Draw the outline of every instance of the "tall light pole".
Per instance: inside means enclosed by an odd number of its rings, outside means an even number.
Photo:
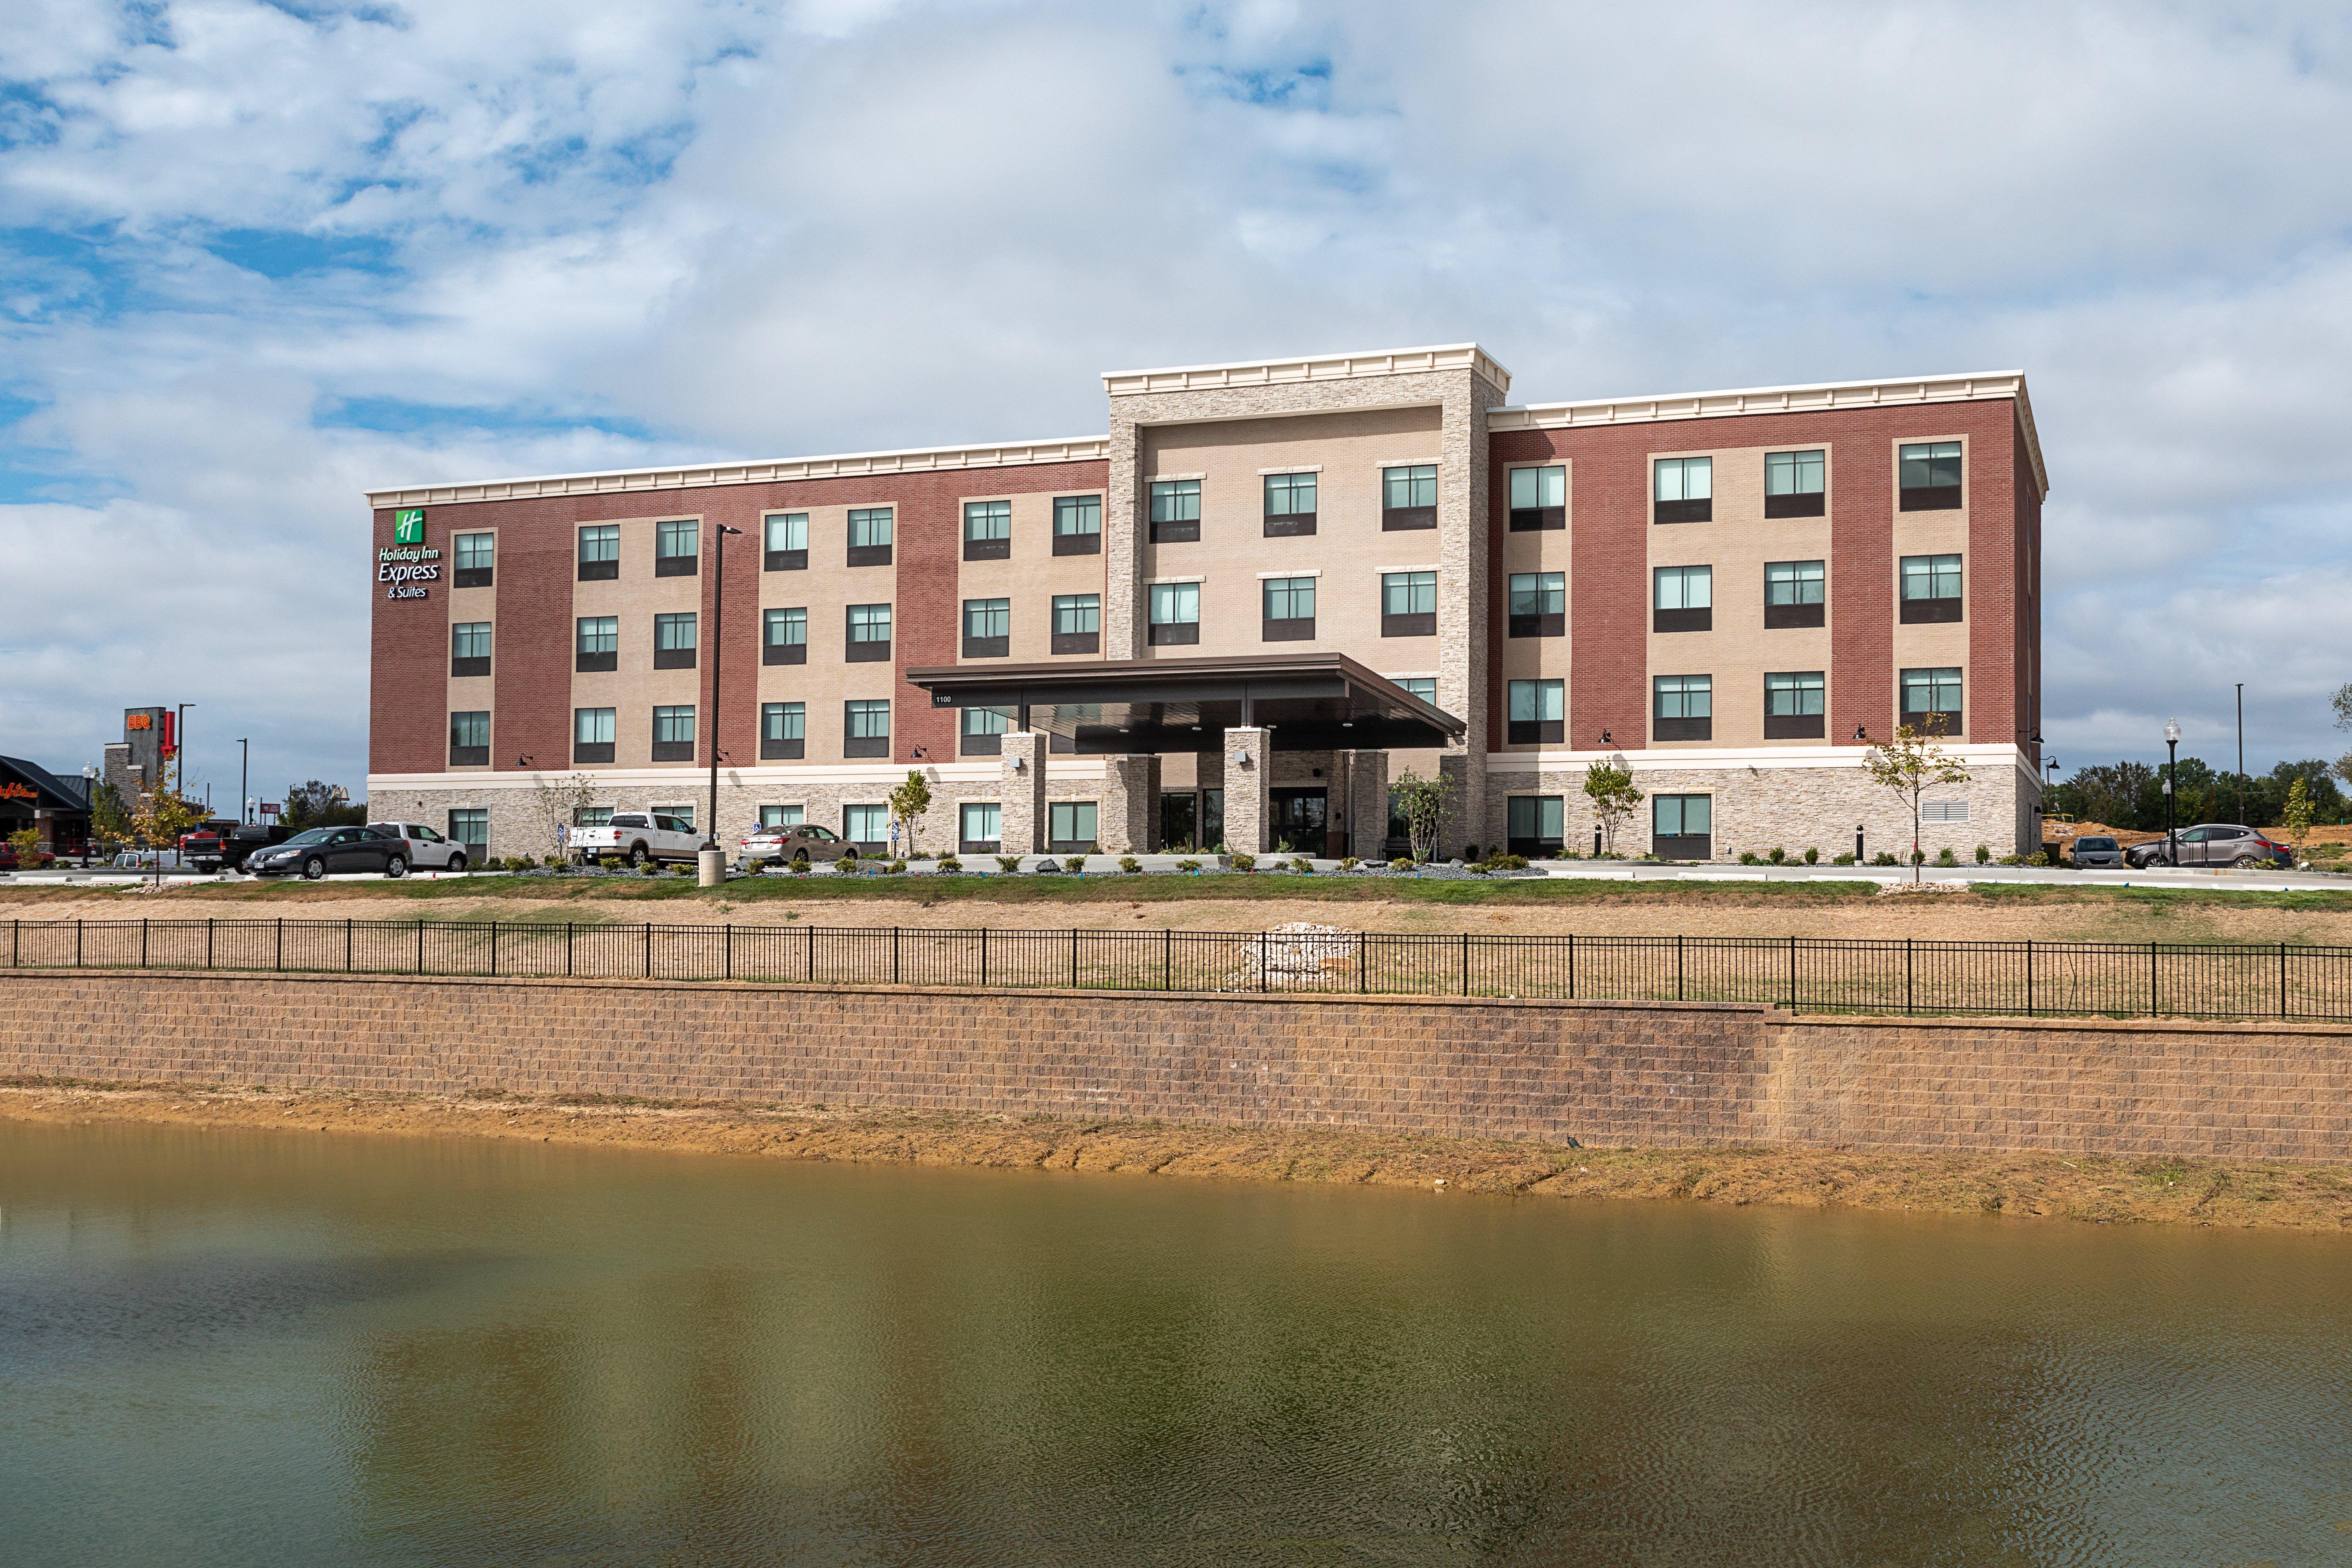
[[[2237,816],[2239,823],[2242,825],[2245,821],[2244,791],[2245,773],[2243,749],[2243,683],[2236,683],[2238,758],[2237,763]]]
[[[2164,788],[2168,823],[2168,861],[2174,866],[2179,866],[2177,826],[2177,748],[2181,731],[2176,721],[2168,721],[2164,731],[2168,752],[2168,770]]]
[[[191,702],[178,704],[175,729],[175,760],[178,763],[178,794],[184,799],[187,786],[185,721],[184,716],[186,709],[196,704]]]
[[[237,742],[241,749],[240,763],[240,798],[241,822],[250,823],[252,815],[249,790],[249,738],[239,738]]]
[[[741,533],[741,530],[717,523],[716,533],[709,733],[709,815],[704,850],[720,849],[717,833],[718,800],[718,775],[719,761],[719,679],[723,650],[724,570],[725,538]]]

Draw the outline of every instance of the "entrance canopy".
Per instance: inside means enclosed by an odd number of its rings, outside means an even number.
[[[1223,658],[1184,658],[1014,665],[978,664],[909,669],[906,679],[929,692],[933,708],[988,708],[1009,712],[1014,727],[1042,730],[1074,744],[1077,753],[1098,755],[1210,752],[1220,748],[1227,727],[1267,727],[1274,751],[1435,749],[1464,731],[1465,723],[1340,654],[1301,653]]]

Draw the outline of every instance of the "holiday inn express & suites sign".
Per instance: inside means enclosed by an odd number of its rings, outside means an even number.
[[[379,550],[376,582],[385,584],[386,599],[424,599],[429,597],[427,584],[440,578],[440,551],[425,547],[425,513],[423,509],[403,509],[394,512],[394,545]]]

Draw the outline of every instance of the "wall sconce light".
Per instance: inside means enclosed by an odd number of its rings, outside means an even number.
[[[1234,766],[1245,768],[1250,765],[1250,755],[1245,750],[1237,750],[1232,754],[1231,762]]]
[[[519,755],[517,766],[529,767],[533,764],[533,756],[528,752]]]
[[[1011,771],[1016,773],[1025,771],[1025,758],[1017,753],[1013,756]]]
[[[1613,745],[1613,737],[1609,730],[1605,729],[1601,733],[1600,741],[1601,745],[1606,746]]]
[[[1866,726],[1858,723],[1853,731],[1853,739],[1857,742],[1861,742],[1866,740]]]

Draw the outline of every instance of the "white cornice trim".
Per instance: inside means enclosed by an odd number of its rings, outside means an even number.
[[[1471,369],[1507,395],[1511,374],[1474,342],[1412,348],[1353,352],[1211,364],[1105,372],[1101,375],[1108,395],[1112,396],[1350,379]]]
[[[605,471],[462,483],[419,484],[369,490],[371,508],[410,507],[587,494],[695,489],[707,487],[1108,459],[1109,446],[1107,435],[1037,441],[891,450],[772,460]]]
[[[1897,380],[1859,381],[1537,404],[1490,409],[1486,416],[1489,433],[1540,429],[1982,400],[2014,399],[2040,493],[2046,499],[2049,484],[2022,370],[1964,373]]]

